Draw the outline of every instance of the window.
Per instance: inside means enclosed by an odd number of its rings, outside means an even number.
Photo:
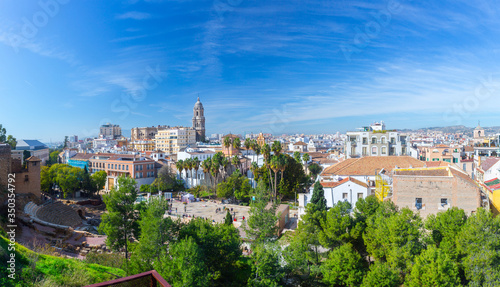
[[[368,139],[364,137],[362,140],[362,142],[364,145],[368,144]]]
[[[395,144],[396,143],[396,139],[395,138],[391,138],[391,144]]]
[[[358,199],[362,199],[363,197],[363,193],[358,193],[357,196]]]
[[[384,154],[386,154],[387,153],[386,148],[387,147],[382,147],[381,153]]]
[[[422,198],[416,198],[415,202],[415,206],[417,209],[421,209],[422,207]]]
[[[129,166],[127,164],[126,168],[127,172],[129,170]]]
[[[347,201],[348,195],[347,193],[343,193],[342,197],[345,201],[346,199]]]
[[[465,162],[463,165],[463,170],[466,171],[467,171],[467,168]]]
[[[377,147],[372,147],[372,154],[375,155],[377,154]]]
[[[372,137],[372,142],[370,143],[375,144],[377,143],[377,141],[376,137]]]
[[[447,205],[448,205],[448,199],[446,198],[441,198],[441,206],[443,207]]]
[[[384,144],[385,144],[385,142],[386,138],[384,137],[381,138],[381,143]]]

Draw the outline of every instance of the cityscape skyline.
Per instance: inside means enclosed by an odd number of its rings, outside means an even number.
[[[4,66],[0,73],[0,85],[4,107],[0,119],[7,131],[19,139],[39,139],[45,142],[62,140],[65,135],[95,136],[100,125],[109,122],[120,125],[125,132],[133,127],[160,125],[190,125],[193,105],[199,95],[205,107],[207,133],[326,133],[345,132],[383,119],[390,129],[461,125],[472,127],[480,120],[483,126],[496,126],[499,118],[494,112],[500,106],[494,99],[500,85],[497,71],[499,45],[491,40],[500,36],[498,29],[500,8],[479,1],[465,2],[415,3],[411,1],[379,1],[368,3],[354,1],[329,3],[318,1],[281,2],[215,1],[125,1],[110,3],[47,0],[20,5],[15,1],[3,1],[0,5],[0,49]]]

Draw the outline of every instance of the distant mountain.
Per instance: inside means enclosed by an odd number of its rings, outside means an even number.
[[[473,136],[473,132],[475,128],[476,127],[467,127],[463,125],[456,125],[458,126],[436,127],[431,127],[416,129],[415,130],[409,129],[399,130],[402,132],[433,132],[454,133],[461,133],[465,134],[469,136]],[[483,130],[484,128],[486,134],[495,134],[500,133],[500,126],[496,126],[492,127],[483,127]]]

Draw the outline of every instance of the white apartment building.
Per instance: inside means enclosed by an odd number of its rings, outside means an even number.
[[[399,134],[396,130],[386,130],[385,125],[382,121],[381,123],[375,123],[367,127],[363,127],[361,131],[351,132],[347,132],[347,139],[345,143],[345,150],[346,158],[352,158],[370,156],[394,156],[409,155],[409,150],[407,144],[407,136]]]
[[[159,130],[154,139],[156,150],[160,150],[168,154],[176,154],[182,149],[189,147],[194,147],[196,144],[196,133],[194,129],[184,127],[180,128],[172,128],[164,130]]]

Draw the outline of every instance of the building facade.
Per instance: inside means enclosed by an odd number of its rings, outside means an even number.
[[[30,156],[34,156],[40,159],[43,166],[49,158],[49,148],[44,144],[37,140],[19,140],[16,146],[16,150],[28,151],[30,152]]]
[[[189,147],[194,147],[196,144],[196,131],[191,128],[180,127],[178,128],[172,128],[164,130],[160,130],[155,136],[154,143],[155,141],[155,149],[160,150],[168,154],[176,154],[182,149]]]
[[[193,109],[193,118],[192,120],[193,126],[192,126],[196,133],[196,139],[195,137],[196,142],[200,142],[205,141],[205,125],[204,108],[198,96],[198,98]]]
[[[407,135],[400,135],[396,130],[390,131],[385,129],[385,124],[383,123],[375,123],[368,127],[363,127],[361,131],[351,132],[347,132],[347,139],[345,143],[345,150],[346,158],[351,158],[371,156],[393,156],[408,155],[409,151],[407,147]]]
[[[100,130],[99,136],[105,138],[110,138],[117,139],[121,137],[122,135],[121,129],[119,125],[115,125],[108,123],[107,124],[101,125]]]
[[[431,214],[435,214],[441,211],[445,211],[452,207],[457,207],[464,210],[468,214],[470,214],[482,206],[483,199],[482,194],[479,188],[469,176],[459,169],[452,166],[447,167],[425,168],[397,169],[393,171],[393,180],[392,201],[401,208],[406,207],[419,212],[421,216],[425,217]]]
[[[163,125],[162,126],[158,125],[159,126],[145,127],[136,127],[131,129],[131,141],[144,140],[153,140],[158,132],[160,130],[164,130],[170,128],[169,126]]]
[[[151,184],[155,179],[157,172],[157,167],[155,161],[149,158],[126,154],[94,154],[89,160],[89,172],[93,174],[98,171],[103,170],[107,173],[107,178],[105,187],[106,191],[111,189],[117,184],[118,177],[123,176],[134,178],[137,183],[137,187],[139,187],[143,184]]]

